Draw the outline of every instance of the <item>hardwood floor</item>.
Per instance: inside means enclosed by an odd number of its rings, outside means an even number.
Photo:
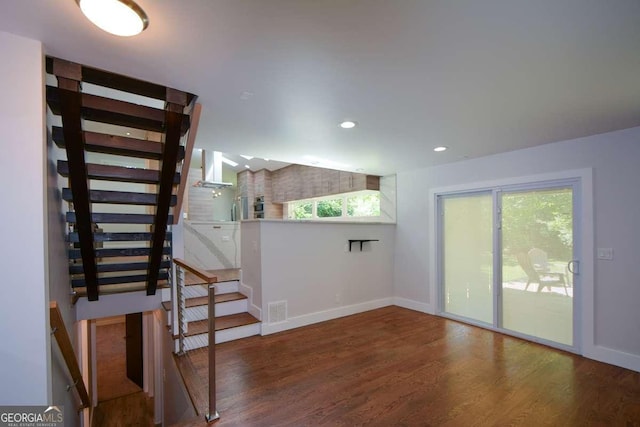
[[[125,337],[126,333],[124,319],[123,317],[122,323],[116,323],[105,325],[98,325],[96,328],[97,333],[96,337],[97,359],[96,363],[97,369],[98,400],[101,401],[109,400],[141,391],[140,387],[127,378],[126,373],[126,350]]]
[[[640,373],[597,362],[568,353],[449,320],[395,307],[376,310],[264,337],[258,336],[217,345],[217,388],[218,408],[221,418],[215,425],[267,426],[356,425],[392,426],[433,426],[540,425],[567,426],[601,425],[612,426],[640,426]],[[207,389],[207,349],[199,349],[177,359],[199,413],[206,413]],[[179,425],[188,426],[207,425],[200,417]]]
[[[128,427],[132,426],[147,427],[154,427],[153,416],[153,399],[147,397],[144,392],[138,392],[125,396],[123,396],[106,401],[100,402],[94,411],[92,427]]]

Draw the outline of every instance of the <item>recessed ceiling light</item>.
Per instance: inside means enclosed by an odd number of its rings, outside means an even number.
[[[223,156],[222,155],[221,161],[222,159],[222,162],[232,167],[236,167],[238,164],[238,163],[227,158]]]
[[[447,150],[447,147],[445,146],[438,146],[433,149],[433,151],[438,152],[442,152]]]
[[[340,127],[344,129],[350,129],[354,128],[357,124],[356,122],[352,121],[344,121],[340,123]]]
[[[243,165],[246,167],[244,168],[250,169],[250,166],[247,164]]]
[[[242,155],[240,156],[246,159],[246,160],[250,160],[253,159],[253,156]]]
[[[269,159],[268,158],[264,158],[264,161],[269,162]]]
[[[103,30],[112,34],[120,36],[132,36],[140,33],[147,28],[149,21],[145,12],[133,0],[76,0],[80,8],[86,17],[94,24]]]

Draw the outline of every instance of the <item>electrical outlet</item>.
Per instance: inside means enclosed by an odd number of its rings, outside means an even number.
[[[603,260],[613,260],[613,249],[611,248],[598,248],[597,251],[597,258]]]

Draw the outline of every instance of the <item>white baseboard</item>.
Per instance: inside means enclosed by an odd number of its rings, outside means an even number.
[[[262,335],[267,335],[312,324],[334,319],[388,306],[393,305],[393,297],[385,298],[352,305],[339,307],[333,309],[325,310],[304,315],[289,318],[285,321],[271,324],[262,323]]]
[[[428,314],[435,314],[435,310],[434,310],[432,305],[430,304],[404,298],[398,297],[393,297],[394,305],[416,311],[422,312]]]
[[[621,367],[635,371],[640,373],[640,356],[633,354],[597,345],[595,345],[588,349],[584,349],[583,356],[592,359],[602,362]]]

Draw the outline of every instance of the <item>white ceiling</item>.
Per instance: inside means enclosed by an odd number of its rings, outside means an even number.
[[[104,33],[85,20],[74,0],[0,0],[0,30],[42,40],[47,54],[196,93],[204,108],[196,146],[307,165],[325,159],[339,168],[385,174],[640,125],[640,0],[315,0],[137,0],[151,19],[147,30],[135,38],[121,38]],[[351,131],[338,128],[339,121],[352,118],[360,125]],[[434,146],[447,145],[451,149],[440,154],[431,151]],[[248,100],[241,99],[242,92],[252,92]]]

